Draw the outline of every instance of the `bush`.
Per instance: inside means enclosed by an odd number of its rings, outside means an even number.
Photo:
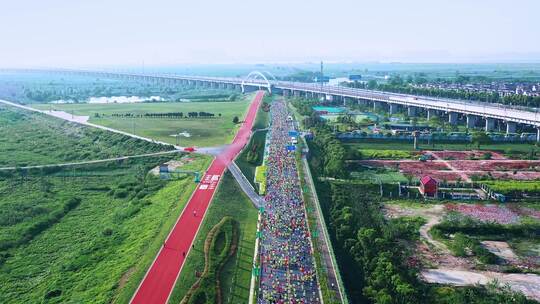
[[[63,291],[59,289],[56,289],[49,291],[44,295],[44,299],[46,300],[57,297],[61,296],[62,292]]]
[[[186,294],[180,303],[185,304],[205,304],[222,303],[221,286],[219,278],[221,270],[230,257],[234,255],[238,247],[239,230],[238,223],[231,217],[224,217],[220,222],[211,229],[206,238],[204,247],[205,261],[205,267],[202,275]]]
[[[113,229],[111,228],[106,228],[102,231],[102,235],[105,236],[111,236],[113,233]]]

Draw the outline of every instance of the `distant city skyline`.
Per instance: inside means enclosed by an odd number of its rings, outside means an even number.
[[[323,1],[295,1],[275,0],[266,3],[240,0],[222,1],[180,1],[158,0],[150,2],[135,0],[103,1],[76,1],[60,0],[40,1],[22,0],[17,2],[4,1],[0,5],[0,67],[53,66],[71,67],[165,65],[188,64],[255,63],[296,63],[324,61],[329,62],[391,62],[446,63],[540,62],[540,42],[538,38],[540,1],[532,0],[518,0],[510,2],[501,0],[453,1],[416,0],[406,1],[355,1],[351,0]]]

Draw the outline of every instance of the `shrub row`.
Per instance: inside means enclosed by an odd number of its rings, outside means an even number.
[[[239,232],[238,223],[231,217],[225,217],[211,229],[206,238],[204,247],[205,261],[205,268],[199,280],[191,287],[182,300],[180,304],[220,304],[223,302],[222,297],[220,277],[221,271],[226,262],[235,254],[238,246]]]

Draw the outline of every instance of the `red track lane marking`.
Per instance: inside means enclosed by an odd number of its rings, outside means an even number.
[[[161,248],[157,256],[139,286],[130,302],[134,304],[162,304],[167,302],[185,261],[184,252],[188,255],[193,242],[206,213],[218,184],[227,166],[238,154],[248,141],[251,135],[251,129],[264,93],[258,92],[251,104],[244,123],[238,131],[231,145],[213,161],[186,205],[180,216],[166,240],[165,246]]]

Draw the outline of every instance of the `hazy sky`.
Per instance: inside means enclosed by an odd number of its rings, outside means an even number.
[[[118,65],[156,65],[188,63],[229,63],[331,61],[476,62],[540,61],[540,0],[534,0],[350,0],[308,0],[223,0],[215,1],[193,0],[107,0],[0,0],[0,66],[57,66],[72,67]]]

